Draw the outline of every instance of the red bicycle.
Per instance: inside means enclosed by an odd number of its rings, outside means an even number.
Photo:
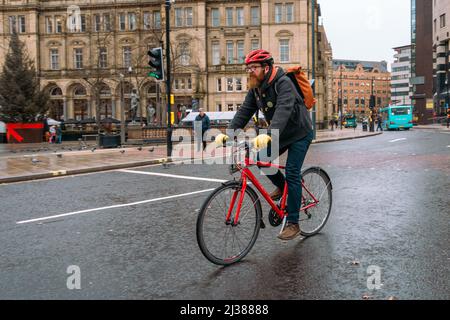
[[[286,167],[259,161],[250,160],[250,148],[247,142],[238,143],[234,142],[232,146],[232,157],[231,174],[241,172],[240,179],[226,182],[212,192],[201,207],[197,220],[196,232],[198,244],[203,255],[211,262],[218,265],[231,265],[243,259],[250,251],[256,242],[260,229],[265,227],[262,217],[262,209],[260,199],[254,188],[250,187],[249,182],[256,188],[271,207],[268,217],[269,223],[274,227],[282,226],[283,231],[287,216],[287,182],[280,201],[274,202],[268,193],[249,168],[256,166],[264,168],[274,167],[282,170]],[[319,233],[326,223],[330,215],[332,204],[332,185],[329,175],[322,169],[318,167],[312,167],[302,171],[302,201],[299,224],[302,236],[309,237]],[[239,161],[239,155],[242,150],[246,151],[244,161]]]

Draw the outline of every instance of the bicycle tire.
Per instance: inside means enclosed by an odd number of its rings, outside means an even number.
[[[310,237],[320,232],[328,220],[332,209],[332,186],[330,177],[324,170],[318,167],[313,167],[305,170],[301,175],[306,187],[316,197],[320,197],[318,205],[305,211],[301,211],[299,224],[302,236]],[[307,192],[303,188],[302,192],[302,196],[309,200],[308,198],[311,198]],[[314,184],[310,182],[314,179],[317,179]],[[319,217],[319,212],[323,216]],[[320,211],[318,210],[320,205]]]
[[[202,253],[209,261],[217,265],[227,266],[236,263],[244,258],[250,251],[254,245],[258,237],[262,219],[262,210],[260,201],[256,193],[251,187],[247,185],[241,211],[239,224],[237,226],[227,225],[225,222],[226,212],[231,202],[231,200],[219,209],[220,210],[219,217],[212,220],[218,220],[210,224],[208,213],[212,206],[213,201],[226,191],[230,191],[234,192],[242,189],[242,185],[237,181],[232,181],[222,185],[212,192],[203,204],[198,215],[196,228],[197,242]],[[222,234],[226,237],[227,233],[231,236],[236,235],[236,230],[240,229],[248,228],[251,235],[241,250],[240,246],[238,252],[233,252],[228,257],[225,249],[223,256],[218,253],[221,249],[221,246],[226,246],[228,239],[222,241],[214,239],[215,235],[219,239]],[[247,213],[243,210],[247,206],[251,206],[247,209],[254,211],[254,225],[244,226],[242,221],[246,218]],[[236,210],[237,204],[234,205],[233,212]],[[250,215],[249,220],[253,219]],[[218,228],[223,230],[216,231]],[[223,228],[219,228],[222,224]]]

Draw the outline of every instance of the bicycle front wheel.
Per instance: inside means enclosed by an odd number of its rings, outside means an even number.
[[[248,186],[246,188],[240,211],[238,224],[230,223],[234,221],[242,188],[240,182],[230,182],[216,189],[207,199],[200,210],[197,221],[197,241],[201,251],[206,258],[213,263],[219,265],[230,265],[239,261],[245,257],[254,245],[259,234],[262,217],[262,211],[260,202],[256,193],[253,189]],[[233,199],[235,199],[231,213],[230,220],[226,221],[227,215],[230,209]]]
[[[312,205],[309,209],[303,210],[300,213],[299,225],[301,230],[301,234],[308,237],[319,233],[326,223],[331,212],[332,204],[332,186],[331,181],[327,173],[320,168],[313,167],[306,170],[302,173],[302,178],[304,185],[302,192],[302,207]]]

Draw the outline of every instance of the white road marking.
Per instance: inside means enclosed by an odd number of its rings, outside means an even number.
[[[97,211],[107,210],[112,209],[125,207],[144,204],[172,199],[177,198],[185,197],[198,194],[210,192],[214,190],[215,189],[208,189],[187,193],[176,195],[158,198],[141,201],[125,204],[116,205],[104,207],[90,209],[78,211],[62,214],[44,217],[34,219],[19,221],[15,224],[23,224],[36,222],[59,218],[64,217]]]
[[[170,178],[184,179],[189,180],[203,181],[212,182],[218,182],[220,183],[228,181],[226,180],[217,179],[205,178],[195,177],[191,176],[177,175],[160,173],[152,172],[139,171],[123,169],[121,169],[116,171],[130,173],[141,174],[145,175],[158,176]]]
[[[397,139],[389,141],[391,143],[401,141],[408,140],[405,138],[399,138],[401,139]]]

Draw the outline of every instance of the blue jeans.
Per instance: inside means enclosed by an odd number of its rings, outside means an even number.
[[[288,191],[287,206],[288,215],[287,222],[294,223],[298,223],[299,219],[299,213],[301,206],[302,189],[301,182],[301,169],[310,145],[313,139],[313,133],[312,131],[305,137],[280,150],[280,156],[288,150],[288,155],[286,165],[286,178],[280,170],[274,175],[269,175],[267,176],[271,182],[281,190],[283,190],[287,180]],[[259,153],[258,158],[259,160]]]

